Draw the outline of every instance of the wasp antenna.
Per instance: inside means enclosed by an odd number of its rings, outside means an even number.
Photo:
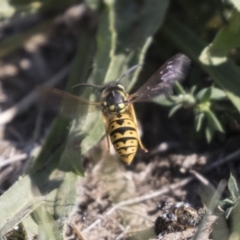
[[[136,65],[135,65],[127,70],[121,77],[116,80],[116,82],[119,82],[126,76],[130,73],[136,70],[138,67],[143,66],[143,64],[138,64]]]
[[[72,88],[72,89],[76,87],[93,87],[100,88],[101,86],[93,84],[81,83],[80,84],[74,85]]]

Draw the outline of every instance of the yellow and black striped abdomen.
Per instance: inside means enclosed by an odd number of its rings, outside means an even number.
[[[134,123],[129,114],[125,113],[121,114],[122,113],[115,115],[109,119],[109,125],[107,129],[107,133],[109,134],[111,141],[116,151],[122,160],[128,164],[130,164],[132,161],[137,151],[138,145],[138,136],[135,123]]]

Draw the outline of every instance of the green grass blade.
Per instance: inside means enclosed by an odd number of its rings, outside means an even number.
[[[26,240],[30,240],[35,238],[34,237],[38,235],[38,226],[36,222],[35,222],[31,216],[32,215],[28,215],[25,219],[23,219],[21,223],[22,223],[22,226],[24,230]]]
[[[41,240],[49,239],[54,240],[59,240],[63,239],[62,234],[59,233],[57,224],[56,224],[52,214],[50,214],[45,206],[46,205],[43,205],[41,206],[35,210],[34,214],[35,218],[38,223],[39,230],[38,239]]]
[[[87,32],[82,34],[81,39],[79,42],[78,51],[74,60],[72,66],[67,85],[67,90],[73,92],[72,87],[80,82],[85,82],[87,78],[88,71],[90,67],[91,63],[91,59],[93,51],[94,45],[94,39],[92,35]],[[48,136],[45,142],[41,152],[37,158],[34,164],[30,170],[31,173],[37,170],[46,165],[48,160],[52,153],[56,151],[57,148],[63,144],[66,140],[69,133],[68,127],[70,124],[70,120],[65,118],[59,115],[54,121]],[[78,134],[75,135],[76,139],[82,136],[80,131],[82,125],[86,118],[80,116],[81,120],[79,124]],[[77,161],[82,161],[78,157]],[[72,131],[71,134],[75,134]]]
[[[1,196],[0,201],[0,207],[1,211],[0,218],[0,237],[2,237],[8,232],[17,224],[23,219],[31,213],[39,206],[44,202],[45,198],[40,193],[37,187],[33,185],[31,178],[28,175],[15,183],[12,187]]]
[[[167,116],[171,117],[181,108],[184,106],[180,103],[181,104],[177,104],[173,107],[171,109],[169,112],[169,115]]]
[[[240,4],[239,0],[230,0],[231,3],[232,1],[232,3],[236,8],[239,12],[240,10]]]
[[[233,201],[237,201],[239,198],[239,191],[238,187],[237,182],[233,175],[231,174],[229,179],[228,182],[228,187],[231,197]]]
[[[68,217],[72,212],[75,206],[75,202],[77,201],[77,190],[76,192],[77,187],[76,183],[79,178],[76,174],[70,172],[65,174],[64,179],[60,186],[57,190],[54,207],[55,207],[54,212],[54,216],[59,219],[64,219]]]
[[[200,113],[195,116],[195,128],[197,132],[200,131],[203,121],[205,116],[203,112]]]
[[[232,49],[240,46],[240,14],[237,10],[233,11],[233,12],[228,24],[221,28],[215,37],[212,43],[209,44],[202,52],[200,58],[201,62],[206,65],[218,65],[225,62],[227,59],[227,55]]]

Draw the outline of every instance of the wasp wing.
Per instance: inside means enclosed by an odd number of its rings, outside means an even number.
[[[40,95],[40,100],[43,107],[50,108],[55,110],[68,117],[69,118],[74,118],[80,116],[78,115],[83,115],[93,111],[100,110],[101,108],[101,102],[97,102],[91,101],[60,90],[55,88],[51,88],[40,86],[39,85],[38,90],[38,91]]]
[[[133,94],[129,96],[129,101],[132,102],[136,102],[147,101],[159,95],[164,94],[166,95],[170,93],[173,85],[176,81],[183,81],[188,73],[190,66],[191,61],[190,60],[186,55],[182,54],[177,54],[171,58],[161,66],[155,74],[151,76],[149,80],[143,85]]]

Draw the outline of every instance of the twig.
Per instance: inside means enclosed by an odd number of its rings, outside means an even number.
[[[25,97],[19,102],[13,106],[6,110],[0,114],[0,125],[2,125],[8,123],[13,120],[16,116],[25,111],[37,100],[38,94],[38,92],[35,88],[32,92]],[[61,70],[55,75],[47,82],[44,84],[42,85],[49,86],[53,86],[60,82],[68,73],[70,68],[70,65],[68,65]]]
[[[208,167],[204,170],[203,171],[204,173],[209,171],[223,164],[233,160],[238,157],[240,157],[240,149],[230,154],[225,157],[220,159],[213,163]]]
[[[157,155],[155,154],[163,153],[170,150],[174,148],[179,148],[183,146],[183,144],[178,142],[162,142],[162,143],[157,146],[157,147],[150,151],[150,153],[148,153],[148,156]]]
[[[167,187],[165,187],[162,189],[153,193],[145,195],[132,199],[121,202],[113,207],[113,208],[109,210],[110,214],[120,207],[128,205],[132,205],[141,202],[157,197],[166,193],[172,190],[174,190],[180,187],[184,186],[193,180],[194,180],[194,177],[189,177],[177,183],[172,184]]]
[[[89,231],[102,222],[102,219],[98,218],[100,219],[98,219],[91,224],[91,225],[81,232],[83,233],[83,234],[88,232]]]
[[[0,168],[4,167],[5,166],[14,162],[25,160],[28,156],[28,155],[24,153],[22,154],[16,155],[12,157],[7,159],[0,163]]]
[[[116,239],[117,240],[119,240],[123,238],[130,228],[130,226],[127,226],[123,232],[119,235],[118,236]]]
[[[123,211],[127,212],[140,216],[142,218],[143,218],[148,221],[152,223],[155,222],[150,218],[148,217],[143,215],[140,213],[129,209],[124,207],[119,207],[119,210],[123,210]]]
[[[210,188],[213,192],[216,191],[215,187],[211,184],[209,180],[207,179],[202,175],[198,172],[194,170],[190,170],[190,174],[191,172],[195,177],[195,178],[199,180],[199,182],[200,182],[204,185],[208,187],[209,187],[209,190]]]
[[[77,224],[71,224],[72,227],[75,233],[76,233],[80,240],[86,240],[82,233],[81,232],[76,225]]]
[[[111,209],[107,211],[106,215],[109,215],[113,213],[117,209],[127,205],[131,205],[147,200],[157,197],[161,195],[165,194],[170,191],[186,185],[195,179],[195,177],[191,176],[177,183],[172,184],[160,190],[150,194],[145,195],[132,199],[121,202],[112,207]],[[229,155],[224,158],[220,159],[216,162],[213,163],[207,168],[203,171],[204,173],[208,172],[214,168],[221,165],[225,163],[233,160],[240,155],[240,150],[238,150],[233,153]],[[83,233],[85,233],[89,231],[93,228],[100,223],[101,223],[102,219],[99,218],[83,231]]]

